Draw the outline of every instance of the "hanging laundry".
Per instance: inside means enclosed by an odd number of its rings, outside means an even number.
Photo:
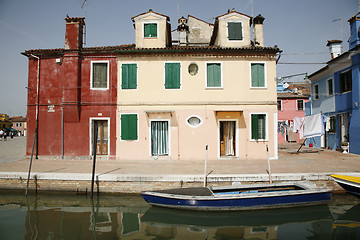
[[[302,139],[304,135],[304,124],[305,118],[303,117],[295,117],[293,121],[293,132],[295,132],[299,133],[300,137],[300,139]]]
[[[307,138],[313,137],[320,136],[324,135],[324,118],[322,114],[320,113],[318,114],[307,116],[305,116],[304,127],[304,137]]]

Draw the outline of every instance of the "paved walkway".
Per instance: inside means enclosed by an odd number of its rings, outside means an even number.
[[[308,176],[315,175],[315,177],[322,175],[328,176],[333,173],[350,173],[360,176],[360,155],[346,154],[334,151],[303,147],[299,153],[295,154],[300,144],[287,144],[279,144],[279,160],[271,160],[271,170],[273,175],[278,176],[287,175],[287,179],[305,174]],[[99,178],[104,180],[124,177],[128,179],[141,178],[145,180],[150,176],[153,181],[155,176],[158,180],[184,176],[189,178],[194,177],[203,176],[204,170],[204,162],[200,161],[170,161],[154,160],[134,161],[112,160],[97,160],[96,169],[96,174]],[[92,171],[92,160],[59,160],[33,159],[32,173],[45,176],[49,178],[80,180],[88,179]],[[26,137],[18,137],[5,141],[0,141],[0,149],[1,153],[0,162],[0,178],[14,178],[27,176],[29,165],[29,158],[24,158]],[[267,159],[261,160],[213,160],[208,162],[207,171],[212,178],[220,177],[239,176],[267,176]]]

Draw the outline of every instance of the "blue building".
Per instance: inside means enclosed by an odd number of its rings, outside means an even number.
[[[360,112],[359,108],[360,96],[360,87],[359,83],[360,77],[359,73],[360,69],[360,12],[349,19],[351,34],[350,32],[349,50],[341,54],[341,40],[329,40],[327,46],[329,46],[332,59],[328,61],[326,66],[313,73],[309,77],[311,84],[311,90],[312,94],[311,101],[311,114],[323,113],[329,117],[329,123],[324,136],[314,139],[323,147],[329,149],[339,149],[343,145],[348,144],[350,153],[360,154]]]

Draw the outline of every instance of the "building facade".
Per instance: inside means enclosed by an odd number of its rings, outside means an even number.
[[[350,33],[349,50],[343,53],[338,51],[338,46],[341,41],[335,40],[327,41],[329,46],[332,59],[328,62],[326,66],[312,74],[309,77],[312,83],[312,91],[311,114],[322,113],[328,116],[329,120],[329,126],[323,137],[319,137],[318,142],[321,142],[321,146],[330,149],[340,149],[342,145],[349,144],[350,152],[360,154],[360,127],[359,123],[360,119],[359,105],[360,97],[359,73],[360,69],[360,56],[359,47],[360,41],[359,37],[360,13],[349,19],[351,35]]]
[[[92,128],[95,122],[100,126],[97,147],[99,153],[111,158],[126,160],[166,159],[171,160],[204,160],[207,145],[209,159],[256,159],[269,157],[278,158],[277,152],[276,61],[276,55],[280,50],[276,47],[264,47],[262,28],[264,18],[260,15],[254,19],[233,10],[216,18],[214,24],[206,24],[201,20],[191,17],[192,25],[188,26],[184,17],[177,29],[179,38],[177,43],[173,44],[169,17],[150,10],[132,18],[135,29],[135,44],[110,47],[82,48],[80,39],[84,18],[67,18],[65,49],[39,50],[29,50],[24,53],[29,59],[29,90],[40,94],[28,95],[29,140],[33,136],[38,125],[39,155],[91,156],[93,132]],[[250,34],[252,24],[256,41],[251,41]],[[211,37],[205,39],[211,29]],[[40,81],[40,90],[36,90]],[[28,151],[32,142],[28,142]],[[206,34],[201,33],[203,27]]]
[[[300,142],[301,139],[300,134],[293,131],[293,121],[296,116],[301,118],[305,117],[305,104],[309,101],[309,97],[306,93],[290,91],[282,91],[277,93],[278,99],[277,97],[278,111],[278,143],[293,142]]]
[[[17,117],[13,117],[9,119],[12,123],[12,128],[18,132],[16,133],[20,136],[26,136],[27,132],[27,121],[26,117],[19,116]]]

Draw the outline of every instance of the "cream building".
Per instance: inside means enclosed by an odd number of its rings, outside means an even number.
[[[166,159],[171,160],[204,160],[206,147],[208,144],[208,160],[236,159],[267,159],[267,145],[270,157],[274,159],[278,158],[277,149],[277,95],[275,78],[276,74],[276,54],[280,50],[276,47],[263,47],[262,25],[264,18],[255,18],[239,13],[233,10],[216,18],[214,24],[208,24],[203,30],[213,30],[208,44],[204,47],[204,37],[210,34],[201,34],[202,24],[196,23],[197,18],[191,17],[192,24],[190,29],[183,20],[179,29],[183,45],[172,45],[169,17],[151,11],[133,17],[136,39],[136,46],[117,50],[118,59],[117,126],[116,158],[122,160]],[[258,39],[255,44],[250,38],[252,23],[255,22],[254,38]],[[189,35],[195,44],[194,36],[202,36],[198,46],[189,42]],[[197,33],[191,32],[194,28]]]

